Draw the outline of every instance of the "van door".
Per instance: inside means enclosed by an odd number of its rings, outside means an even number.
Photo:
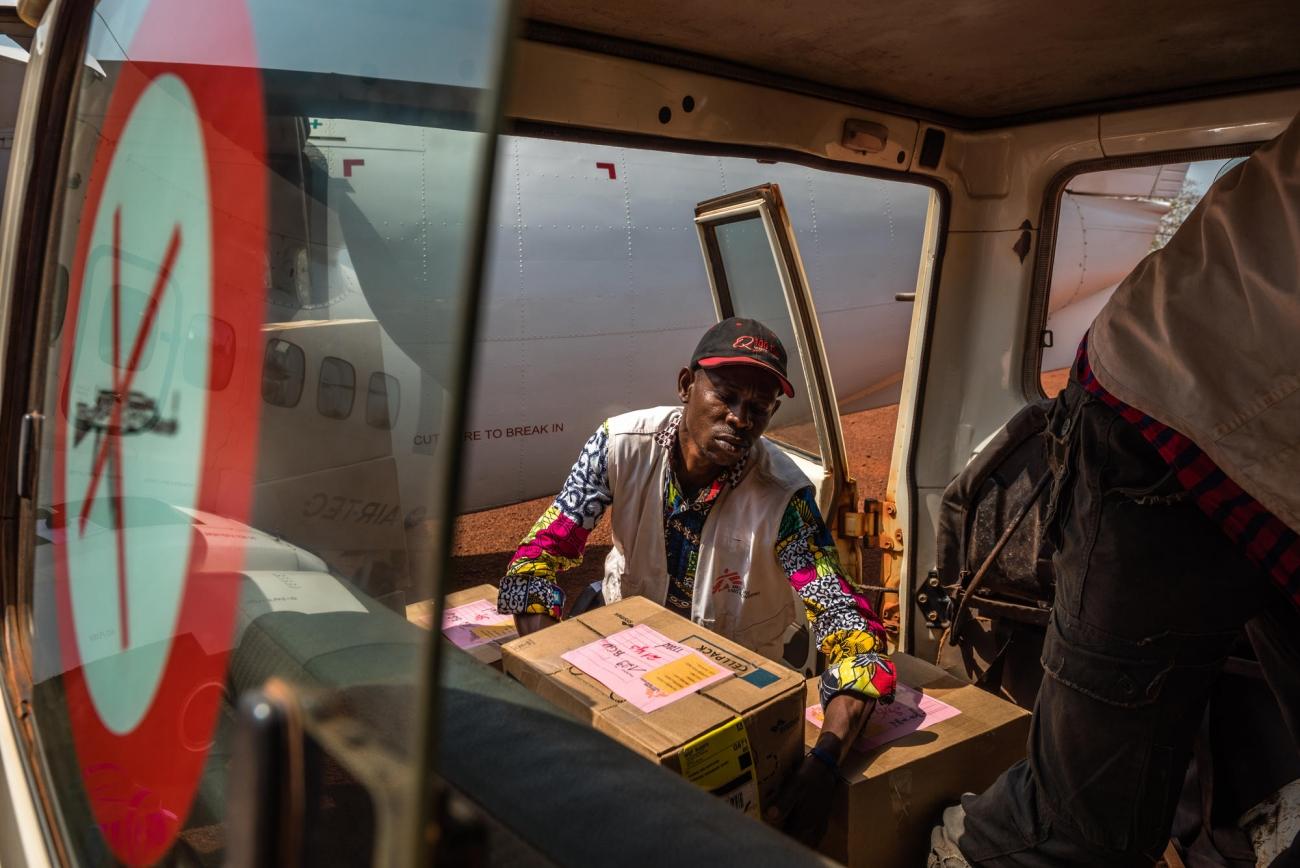
[[[718,319],[743,315],[763,322],[781,338],[789,353],[788,372],[795,396],[784,400],[765,437],[796,462],[816,488],[818,504],[830,523],[837,505],[853,502],[839,417],[811,295],[793,231],[777,184],[768,183],[699,203],[696,207],[696,222]]]
[[[787,348],[789,379],[796,395],[785,399],[764,436],[798,465],[815,487],[818,505],[837,543],[842,565],[848,576],[860,584],[862,573],[860,531],[856,524],[857,489],[854,480],[850,478],[839,414],[811,293],[790,220],[778,184],[768,183],[698,203],[695,219],[718,319],[741,315],[759,320],[775,332]]]
[[[399,382],[409,404],[437,408],[445,444],[461,421],[511,3],[467,0],[415,5],[253,0],[197,5],[178,0],[109,4],[55,0],[20,4],[36,25],[0,235],[0,564],[4,645],[0,714],[0,862],[20,864],[429,864],[440,835],[434,718],[440,642],[404,617],[404,602],[434,597],[456,467],[453,447],[414,457],[393,437]]]

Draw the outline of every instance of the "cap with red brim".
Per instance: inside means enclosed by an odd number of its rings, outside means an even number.
[[[759,367],[769,372],[777,378],[786,397],[794,397],[794,391],[788,379],[773,366],[753,357],[741,356],[733,356],[731,357],[709,357],[696,360],[698,366],[709,369],[727,366],[744,365]]]
[[[753,319],[733,316],[720,321],[705,332],[696,347],[691,360],[692,367],[715,368],[730,365],[747,365],[762,368],[777,377],[786,397],[794,397],[794,391],[786,375],[787,353],[779,337],[765,325]]]

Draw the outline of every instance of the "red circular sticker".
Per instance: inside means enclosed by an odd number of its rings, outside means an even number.
[[[64,694],[82,777],[96,821],[115,857],[131,865],[152,863],[168,852],[189,811],[211,745],[233,630],[246,539],[229,525],[247,521],[256,459],[266,252],[265,112],[251,22],[242,3],[199,4],[154,0],[130,43],[103,116],[94,117],[90,94],[78,105],[78,135],[97,135],[75,251],[59,370],[59,398],[54,427],[53,520]]]

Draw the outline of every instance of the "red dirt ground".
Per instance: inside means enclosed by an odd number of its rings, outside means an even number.
[[[1043,372],[1041,376],[1041,383],[1045,394],[1049,397],[1053,397],[1064,389],[1068,379],[1069,369],[1065,368],[1052,371]]]

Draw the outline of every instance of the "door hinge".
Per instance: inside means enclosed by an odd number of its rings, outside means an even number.
[[[896,503],[869,498],[864,501],[862,512],[845,510],[840,513],[840,532],[842,536],[860,538],[866,548],[879,548],[886,551],[902,551],[902,534],[901,528],[888,535],[884,530],[886,518],[893,519],[897,514]]]

